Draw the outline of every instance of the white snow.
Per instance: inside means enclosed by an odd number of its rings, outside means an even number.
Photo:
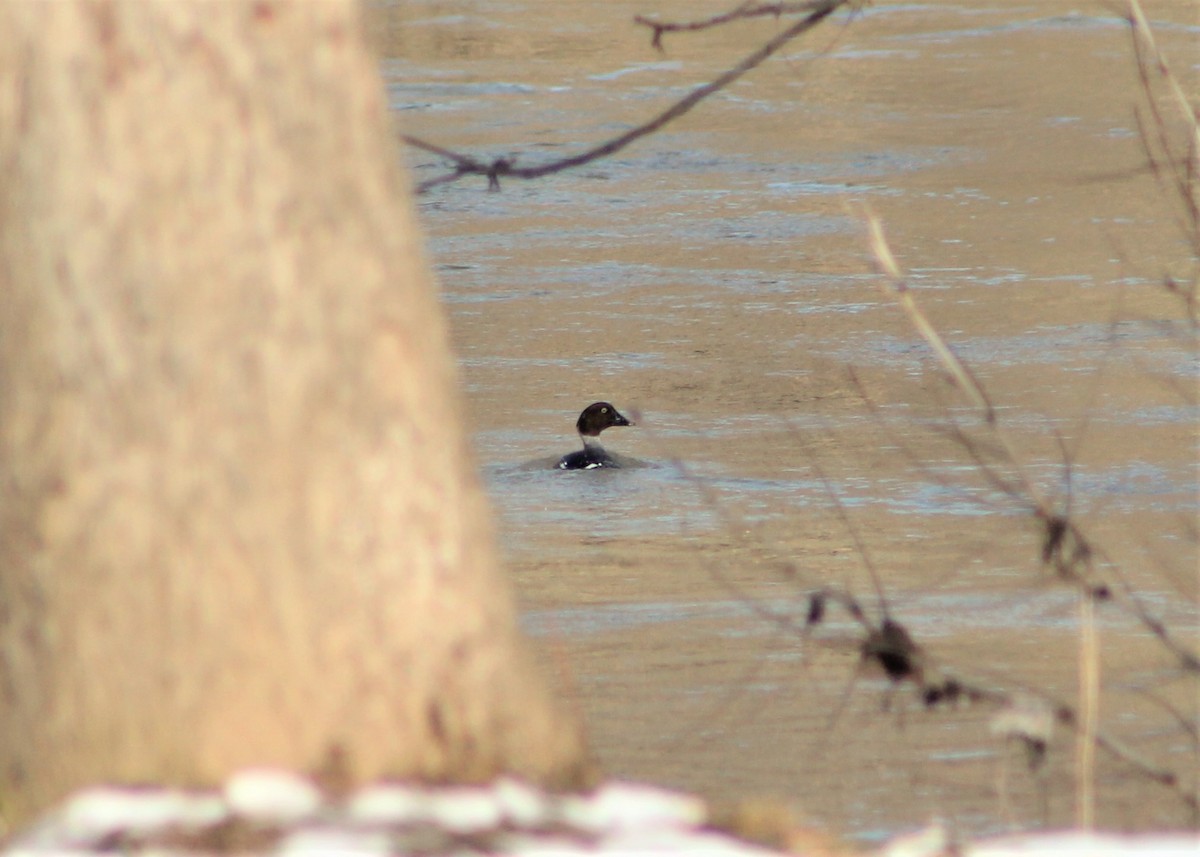
[[[703,823],[707,813],[705,803],[698,798],[646,785],[622,782],[608,782],[590,796],[569,796],[563,799],[563,820],[584,830],[598,831],[659,827],[675,827],[694,826]]]
[[[398,784],[378,784],[364,787],[353,795],[347,803],[347,813],[352,820],[365,824],[392,825],[410,824],[427,821],[430,817],[430,797],[427,790],[418,787]]]
[[[128,857],[186,857],[220,848],[222,825],[233,820],[261,826],[265,838],[241,853],[283,855],[290,857],[389,857],[415,851],[435,857],[470,853],[474,857],[596,857],[600,855],[707,855],[711,857],[763,857],[773,852],[707,828],[707,806],[698,798],[642,784],[611,781],[589,794],[554,794],[506,777],[488,786],[429,787],[413,784],[372,784],[341,799],[327,798],[310,779],[284,771],[257,769],[237,773],[220,789],[203,792],[105,787],[83,790],[0,847],[0,857],[110,857],[115,848]],[[1073,831],[1009,836],[974,842],[956,842],[942,824],[894,839],[878,852],[879,857],[942,857],[949,853],[975,857],[1200,857],[1200,836],[1185,834],[1124,835]],[[191,847],[174,835],[181,831],[191,833]]]
[[[501,824],[503,816],[500,804],[491,788],[447,787],[436,791],[431,798],[431,819],[436,826],[451,833],[468,834],[497,829]]]
[[[503,776],[494,783],[493,790],[505,821],[516,827],[532,828],[544,825],[549,817],[549,798],[541,791],[522,781]]]
[[[191,794],[171,789],[141,789],[110,787],[96,787],[83,790],[72,797],[59,809],[44,817],[14,839],[14,847],[40,848],[53,844],[84,848],[94,847],[115,836],[145,838],[170,830],[194,830],[217,824],[227,817],[225,805],[217,796],[210,794]]]
[[[233,775],[225,784],[224,797],[230,811],[247,820],[265,824],[280,824],[293,823],[314,815],[324,802],[321,793],[311,781],[299,775],[286,771],[271,769],[249,769]]]

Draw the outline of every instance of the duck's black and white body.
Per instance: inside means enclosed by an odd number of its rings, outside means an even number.
[[[567,454],[560,459],[557,465],[558,469],[592,469],[604,467],[619,467],[615,460],[606,452],[596,439],[606,428],[617,426],[630,426],[634,424],[618,412],[613,405],[606,402],[596,402],[584,409],[577,420],[576,427],[583,444],[583,449]]]

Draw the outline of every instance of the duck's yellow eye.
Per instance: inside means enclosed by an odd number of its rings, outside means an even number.
[[[607,413],[609,409],[605,408],[601,408],[601,413]]]

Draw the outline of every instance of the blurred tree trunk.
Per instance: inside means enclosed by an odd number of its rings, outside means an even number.
[[[583,758],[577,725],[555,707],[516,634],[511,595],[497,570],[488,516],[462,429],[446,332],[425,262],[374,59],[364,47],[359,11],[352,1],[231,3],[62,0],[0,3],[0,437],[0,813],[17,822],[81,784],[103,781],[204,784],[248,764],[315,770],[335,759],[356,780],[386,775],[472,781],[506,769],[544,781],[574,776]]]

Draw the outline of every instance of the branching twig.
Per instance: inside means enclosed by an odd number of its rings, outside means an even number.
[[[1050,706],[1054,721],[1078,733],[1086,734],[1096,746],[1114,759],[1127,765],[1146,778],[1175,792],[1183,803],[1194,812],[1200,811],[1200,799],[1181,782],[1178,772],[1153,763],[1104,730],[1085,725],[1079,711],[1043,692],[1027,688],[1000,689],[934,663],[903,625],[891,619],[885,619],[881,625],[869,633],[861,647],[863,660],[877,659],[894,683],[912,682],[926,708],[964,701],[1006,707],[1014,705],[1022,694],[1033,696]],[[1040,740],[1043,736],[1021,736]]]
[[[738,20],[769,16],[778,18],[784,15],[814,11],[822,5],[821,0],[805,0],[805,2],[779,3],[758,3],[746,2],[731,11],[719,14],[706,19],[684,22],[666,22],[640,15],[634,17],[634,22],[653,29],[652,46],[658,50],[663,50],[662,38],[665,33],[698,31],[726,24]]]
[[[1097,560],[1102,555],[1074,519],[1055,508],[1027,472],[1007,435],[998,424],[995,408],[983,387],[941,336],[917,304],[889,247],[880,220],[868,209],[866,215],[873,255],[886,280],[882,285],[885,292],[895,297],[955,382],[980,410],[981,416],[1001,450],[1002,458],[1014,473],[1015,483],[1009,487],[1010,497],[1024,504],[1043,529],[1042,557],[1044,564],[1052,566],[1061,578],[1076,585],[1085,596],[1103,601],[1121,594],[1121,604],[1163,643],[1186,672],[1200,674],[1200,656],[1172,636],[1164,623],[1149,611],[1124,580],[1118,591],[1099,578]],[[964,447],[982,467],[982,459],[976,455],[974,443],[964,437]],[[1000,487],[1004,483],[993,477],[993,485]],[[991,478],[991,469],[983,466],[983,472]]]
[[[1022,466],[1005,433],[999,430],[994,407],[983,388],[943,339],[917,305],[887,244],[878,218],[867,212],[873,252],[880,267],[889,279],[888,288],[901,304],[914,324],[958,384],[981,410],[985,422],[1002,448],[1006,462],[1014,469],[1020,488],[1020,494],[1030,505],[1031,512],[1044,528],[1042,562],[1053,566],[1060,576],[1081,586],[1087,597],[1106,600],[1114,594],[1110,586],[1096,582],[1094,559],[1096,551],[1077,523],[1067,515],[1059,513],[1045,498]],[[1197,654],[1175,640],[1163,623],[1149,612],[1127,585],[1123,589],[1123,603],[1179,660],[1181,666],[1186,672],[1200,673],[1200,659]],[[971,451],[974,445],[967,443],[966,448]]]
[[[762,63],[789,42],[811,29],[850,0],[815,0],[805,6],[812,10],[808,15],[788,27],[712,81],[698,87],[659,115],[621,135],[576,155],[533,167],[517,167],[512,158],[501,158],[486,162],[407,135],[401,138],[409,145],[437,154],[454,162],[456,168],[451,172],[417,184],[417,193],[423,193],[435,186],[455,181],[466,175],[484,175],[488,177],[490,190],[498,189],[500,177],[534,179],[583,165],[618,152],[639,139],[657,131],[670,122],[686,113],[706,98],[725,88]]]
[[[714,564],[710,569],[716,582],[740,600],[758,617],[801,639],[808,639],[812,630],[826,621],[829,604],[841,607],[862,628],[857,647],[861,666],[872,664],[882,669],[893,685],[912,684],[926,709],[963,702],[1007,708],[1016,705],[1020,695],[1034,696],[1046,705],[1054,721],[1090,738],[1097,748],[1151,780],[1173,791],[1194,812],[1200,812],[1198,797],[1183,784],[1177,772],[1150,761],[1103,730],[1085,725],[1077,709],[1043,692],[1021,687],[1004,688],[966,675],[936,662],[903,624],[890,615],[880,578],[827,476],[814,466],[844,525],[849,527],[860,556],[867,565],[880,601],[881,620],[874,622],[852,593],[839,587],[821,586],[807,592],[808,608],[804,621],[756,601]],[[723,502],[708,481],[692,472],[680,459],[669,459],[676,472],[696,489],[706,506],[720,518],[727,531],[739,539],[746,539],[746,522]],[[795,580],[798,570],[792,562],[785,562],[786,577]],[[635,413],[636,423],[652,431],[652,422]],[[1042,736],[1019,735],[1034,746]]]

